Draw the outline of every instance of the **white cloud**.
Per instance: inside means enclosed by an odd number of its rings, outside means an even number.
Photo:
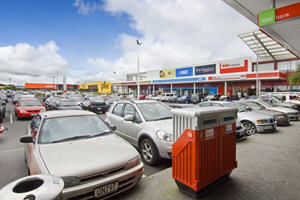
[[[106,0],[104,2],[103,9],[115,16],[121,15],[125,13],[131,17],[130,27],[136,31],[141,35],[140,39],[143,43],[140,49],[140,60],[141,70],[158,69],[162,67],[174,67],[189,64],[203,63],[219,59],[246,56],[255,56],[248,47],[238,38],[238,34],[241,33],[254,30],[256,26],[220,0],[208,1],[188,0]],[[136,72],[137,52],[136,37],[122,33],[119,36],[120,47],[123,53],[119,58],[113,61],[108,61],[101,57],[88,59],[88,64],[97,65],[102,69],[107,66],[106,72],[110,74],[115,70],[119,79],[124,79],[127,73]]]
[[[57,72],[61,76],[69,70],[67,61],[58,53],[59,49],[54,41],[49,41],[48,43],[34,47],[29,44],[25,43],[19,43],[14,46],[4,46],[0,47],[0,82],[4,83],[8,83],[11,78],[11,83],[15,83],[22,84],[26,82],[52,82],[53,78],[52,79],[53,75],[57,76]]]
[[[100,10],[101,8],[100,4],[96,3],[98,2],[93,2],[82,0],[75,0],[73,4],[73,6],[78,7],[78,13],[85,15],[87,15],[95,12],[96,11]]]

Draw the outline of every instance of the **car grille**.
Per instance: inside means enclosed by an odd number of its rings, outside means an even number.
[[[40,112],[40,110],[29,110],[26,112]]]
[[[122,191],[124,191],[128,189],[133,186],[135,178],[137,178],[134,176],[127,179],[119,181],[119,186],[118,191],[117,191],[113,193],[107,194],[106,196],[102,196],[101,199],[108,198],[112,196],[116,193]],[[94,191],[89,191],[89,192],[66,199],[68,200],[94,200]],[[100,185],[99,187],[101,187]]]
[[[80,184],[84,184],[88,182],[90,182],[94,180],[101,179],[112,175],[122,171],[126,168],[124,167],[119,167],[121,168],[117,168],[112,170],[105,171],[97,174],[95,174],[88,176],[80,178]]]

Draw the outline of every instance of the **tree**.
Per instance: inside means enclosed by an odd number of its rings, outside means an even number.
[[[296,85],[300,85],[300,65],[298,65],[297,68],[296,72],[292,74],[291,73],[288,77],[289,84],[292,86]]]

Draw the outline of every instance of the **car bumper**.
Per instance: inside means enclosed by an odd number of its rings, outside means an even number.
[[[107,107],[92,107],[91,106],[90,111],[97,113],[103,112],[107,112],[108,111]]]
[[[119,189],[115,192],[107,195],[103,197],[100,198],[102,199],[106,199],[123,192],[131,188],[137,184],[141,179],[143,174],[144,168],[144,166],[142,162],[140,164],[130,169],[125,171],[106,178],[87,183],[73,187],[64,189],[62,192],[62,200],[81,199],[81,200],[86,199],[95,199],[94,194],[94,190],[99,187],[104,186],[111,183],[118,182],[119,184]]]
[[[276,130],[277,125],[275,124],[258,124],[260,125],[256,125],[257,131],[258,132],[271,132]]]
[[[34,117],[32,116],[41,112],[32,112],[20,113],[21,112],[17,113],[17,116],[23,118],[29,118]]]
[[[240,128],[242,129],[236,130],[236,139],[239,140],[243,140],[247,138],[246,131],[246,129],[244,128]]]
[[[298,121],[300,116],[298,115],[300,114],[288,114],[290,122],[291,121]]]
[[[156,138],[157,149],[158,149],[160,157],[164,159],[169,159],[173,158],[171,157],[172,153],[172,147],[173,143],[171,142],[167,142],[158,138]]]
[[[281,119],[277,118],[276,121],[278,126],[286,126],[290,124],[290,122],[289,118],[285,118]]]

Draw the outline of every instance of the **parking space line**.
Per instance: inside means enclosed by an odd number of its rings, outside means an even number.
[[[10,113],[9,115],[10,119],[10,123],[12,124],[12,114]]]
[[[14,149],[2,151],[0,151],[0,154],[8,153],[13,152],[22,151],[25,149],[21,148],[17,148],[19,149]]]

